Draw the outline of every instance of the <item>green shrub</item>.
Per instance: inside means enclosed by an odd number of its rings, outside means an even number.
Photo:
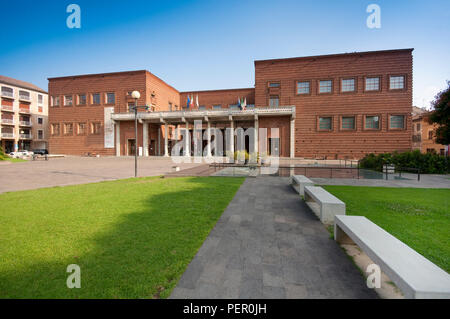
[[[371,154],[366,155],[363,159],[360,160],[360,168],[371,169],[378,171],[382,171],[383,164],[393,164],[398,167],[409,168],[419,168],[421,173],[436,174],[444,174],[450,172],[450,159],[447,157],[433,153],[428,153],[424,154],[417,150],[399,153],[395,152],[393,153]]]
[[[2,147],[0,145],[0,160],[5,160],[7,156],[5,154],[3,151]]]

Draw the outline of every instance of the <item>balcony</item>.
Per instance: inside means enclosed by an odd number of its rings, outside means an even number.
[[[2,111],[14,112],[14,108],[13,106],[5,105],[1,105],[0,110],[1,108],[1,112]]]
[[[3,91],[1,91],[1,97],[6,98],[13,99],[14,97],[14,96],[13,92]]]
[[[5,139],[14,139],[14,133],[9,133],[11,132],[5,133],[7,132],[2,132],[1,135],[2,138]]]
[[[21,126],[32,126],[32,122],[30,121],[20,121],[19,124]]]
[[[30,114],[31,112],[29,108],[19,108],[19,113]]]
[[[0,120],[1,124],[10,125],[14,125],[15,123],[14,124],[14,119],[5,119],[3,118]]]
[[[19,95],[19,100],[27,102],[30,102],[31,100],[31,99],[30,95],[20,94]]]
[[[32,134],[28,134],[30,133],[26,134],[20,134],[20,139],[32,139]]]

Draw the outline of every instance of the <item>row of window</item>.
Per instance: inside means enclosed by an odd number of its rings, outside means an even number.
[[[364,130],[381,130],[381,116],[377,115],[364,115],[363,120],[363,126],[362,126]],[[389,129],[406,129],[405,115],[389,115],[388,119],[388,125]],[[333,131],[333,116],[319,116],[318,119],[317,127],[319,131]],[[340,116],[340,130],[356,130],[356,116]]]
[[[80,105],[80,106],[88,104],[88,96],[89,98],[89,105],[101,105],[101,93],[92,93],[88,95],[87,94],[67,95],[63,95],[63,105],[66,106]],[[111,104],[111,105],[115,104],[115,92],[108,92],[104,94],[103,100],[105,104]],[[60,100],[60,96],[51,96],[51,107],[59,107],[61,102]]]
[[[377,91],[381,91],[381,86],[382,76],[364,77],[364,92]],[[357,92],[357,84],[356,77],[349,77],[340,79],[340,92],[344,93]],[[389,90],[402,90],[406,88],[406,77],[403,75],[395,75],[389,76]],[[317,94],[329,94],[333,92],[333,80],[331,79],[317,80]],[[312,80],[296,81],[296,95],[309,95],[312,91]],[[281,82],[269,82],[268,84],[269,88],[281,88]]]
[[[1,89],[1,93],[2,97],[9,97],[14,98],[14,89],[10,87],[4,86],[2,86]],[[19,90],[19,98],[24,100],[28,100],[31,101],[31,93],[28,91],[23,90]],[[38,99],[38,104],[43,104],[43,97],[42,93],[37,95]]]
[[[50,133],[52,136],[69,135],[73,135],[74,133],[77,135],[88,135],[86,134],[95,135],[100,135],[101,133],[102,124],[99,122],[90,122],[89,125],[85,122],[73,123],[69,122],[67,123],[62,123],[62,127],[59,123],[52,123],[50,126]]]

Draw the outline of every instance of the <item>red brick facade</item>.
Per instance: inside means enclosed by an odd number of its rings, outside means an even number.
[[[255,61],[255,88],[180,92],[147,71],[136,71],[54,78],[49,79],[49,112],[50,134],[49,145],[51,153],[75,154],[80,155],[88,153],[107,155],[119,154],[115,149],[119,144],[115,140],[113,148],[104,148],[104,108],[114,106],[114,113],[127,113],[129,104],[134,101],[127,93],[138,89],[142,95],[137,104],[151,106],[151,111],[173,111],[186,110],[187,95],[193,96],[195,110],[198,95],[198,104],[201,110],[221,110],[237,104],[238,98],[245,99],[249,107],[266,108],[271,106],[295,106],[295,119],[285,115],[260,117],[258,121],[259,128],[278,127],[280,134],[280,146],[281,156],[341,158],[359,158],[370,152],[383,152],[411,150],[412,70],[412,49],[405,49],[295,58]],[[160,123],[148,123],[148,155],[161,155],[164,124],[162,118]],[[134,121],[120,121],[120,155],[130,154],[127,140],[134,139]],[[145,144],[142,134],[144,125],[139,124],[138,147]],[[87,105],[78,105],[78,94],[86,95]],[[64,106],[66,94],[73,96],[73,106]],[[80,135],[77,129],[78,123],[86,123],[87,129]],[[115,103],[107,103],[107,93],[115,93]],[[211,127],[229,127],[229,122],[212,123]],[[94,93],[100,93],[100,105],[93,105]],[[55,96],[60,96],[60,106],[52,106],[52,101]],[[241,124],[246,127],[254,126],[251,120]],[[59,133],[55,128],[52,136],[52,124],[59,124]],[[73,123],[73,129],[65,129],[65,123]],[[96,123],[100,123],[101,128],[95,131]],[[237,120],[235,127],[241,125]]]

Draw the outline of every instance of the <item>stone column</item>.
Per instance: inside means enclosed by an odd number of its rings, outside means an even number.
[[[207,126],[207,157],[211,157],[212,156],[211,151],[211,133],[210,129],[211,129],[210,125],[210,121],[208,119]]]
[[[143,121],[143,156],[149,156],[148,147],[148,126],[149,126],[148,122]]]
[[[295,156],[295,118],[292,118],[290,122],[290,158],[294,158]]]
[[[161,134],[160,130],[161,132],[161,127],[158,127],[157,145],[157,155],[160,156],[161,154]]]
[[[230,148],[231,156],[234,160],[234,122],[231,118],[230,127]]]
[[[115,131],[116,135],[115,138],[116,156],[121,156],[121,151],[120,134],[120,123],[121,122],[117,121],[115,123]]]
[[[191,156],[190,151],[191,147],[189,130],[189,124],[186,120],[185,129],[185,156],[189,157]]]
[[[164,157],[168,157],[169,156],[168,151],[168,124],[166,123],[164,123],[164,127],[165,131],[164,136]]]
[[[255,115],[254,126],[254,148],[255,156],[258,154],[256,154],[258,151],[258,136],[259,124],[258,117],[259,116]]]

